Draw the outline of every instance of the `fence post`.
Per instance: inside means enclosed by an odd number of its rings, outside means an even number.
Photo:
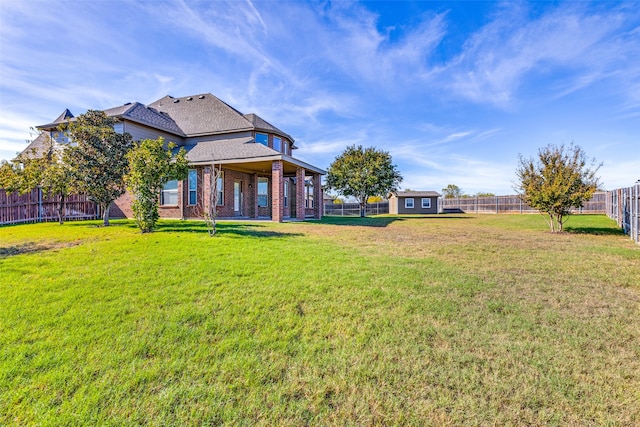
[[[496,214],[500,213],[499,212],[498,206],[499,204],[499,196],[496,196]]]
[[[39,185],[37,188],[38,196],[38,222],[42,222],[42,218],[43,212],[42,213],[43,207],[42,193],[42,189]]]

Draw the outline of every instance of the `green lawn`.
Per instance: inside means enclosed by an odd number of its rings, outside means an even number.
[[[545,220],[537,215],[445,215],[425,217],[326,218],[319,223],[219,223],[219,235],[210,239],[203,224],[196,222],[162,221],[158,232],[141,235],[131,222],[117,222],[107,229],[88,222],[0,227],[0,426],[131,425],[531,425],[638,425],[640,421],[640,249],[605,216],[574,216],[566,225],[568,232],[556,236],[547,232]]]

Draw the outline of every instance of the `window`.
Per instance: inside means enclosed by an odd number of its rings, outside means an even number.
[[[413,209],[414,207],[414,199],[412,198],[406,198],[405,201],[405,208],[409,209]]]
[[[289,181],[290,180],[286,179],[284,181],[284,207],[288,207],[288,203],[289,185]]]
[[[312,180],[308,180],[310,181],[305,181],[305,207],[308,208],[313,208],[314,206],[314,199],[313,195],[314,191],[314,186]]]
[[[422,198],[421,201],[421,205],[423,209],[426,209],[431,208],[431,199],[429,198]]]
[[[268,207],[268,179],[266,178],[258,177],[258,186],[257,190],[258,194],[258,207]]]
[[[197,178],[198,178],[196,169],[189,169],[188,174],[188,205],[197,205]]]
[[[286,155],[291,155],[290,145],[288,141],[285,140],[284,145],[283,153],[288,154]]]
[[[223,206],[224,204],[224,173],[225,172],[221,171],[217,179],[216,185],[217,197],[217,205],[219,206]]]
[[[282,151],[282,142],[281,138],[273,136],[273,149],[280,152]]]
[[[256,133],[255,140],[256,143],[259,143],[263,145],[268,146],[268,134]]]
[[[171,180],[166,183],[161,192],[161,205],[178,205],[178,180]]]

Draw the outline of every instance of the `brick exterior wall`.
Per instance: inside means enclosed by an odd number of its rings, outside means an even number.
[[[127,190],[126,192],[112,203],[109,214],[110,218],[133,218],[133,212],[131,207],[134,200],[132,194]]]
[[[319,219],[322,215],[322,203],[317,202],[322,200],[322,190],[320,184],[320,175],[314,175],[314,208],[305,210],[305,188],[304,183],[306,172],[304,168],[297,168],[296,175],[298,185],[294,185],[292,179],[283,175],[283,161],[273,161],[271,175],[261,175],[242,172],[223,168],[224,177],[223,182],[224,188],[223,205],[218,207],[218,217],[233,217],[237,216],[234,210],[234,182],[241,182],[242,194],[241,216],[251,218],[272,218],[275,222],[292,217],[303,221],[307,214]],[[197,199],[195,205],[189,205],[188,179],[178,182],[178,206],[159,206],[159,213],[161,218],[181,219],[198,219],[203,218],[208,209],[210,184],[210,166],[191,167],[197,171]],[[113,203],[110,212],[110,218],[133,218],[133,212],[131,208],[133,201],[133,195],[128,191]],[[268,207],[258,207],[257,186],[259,177],[268,178]],[[288,206],[284,206],[285,179],[288,183]]]
[[[299,220],[305,220],[305,185],[304,183],[306,172],[304,168],[297,168],[296,173],[296,218]]]
[[[282,222],[284,216],[283,195],[284,188],[283,179],[283,162],[280,160],[272,162],[272,198],[271,196],[272,213],[271,217],[273,221]]]

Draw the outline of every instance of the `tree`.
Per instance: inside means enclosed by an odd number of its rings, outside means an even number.
[[[208,167],[210,171],[209,176],[209,202],[208,209],[204,216],[205,220],[210,236],[214,236],[216,233],[216,225],[217,211],[219,199],[222,192],[220,187],[223,185],[222,178],[222,167],[213,162]]]
[[[41,150],[32,150],[22,153],[12,162],[4,162],[0,179],[2,186],[9,192],[27,193],[39,187],[43,193],[50,197],[57,196],[58,200],[57,214],[59,223],[63,225],[66,200],[69,195],[74,189],[73,179],[67,164],[63,160],[62,152],[64,148],[58,145],[48,133],[42,132],[39,136],[45,139]]]
[[[462,197],[463,193],[461,189],[461,188],[454,184],[449,184],[448,186],[442,189],[443,194],[444,198],[457,198]]]
[[[396,170],[396,166],[392,164],[392,159],[389,153],[372,147],[364,149],[360,146],[353,145],[346,148],[344,152],[336,158],[329,168],[326,181],[327,189],[334,189],[343,196],[354,196],[360,204],[360,216],[364,218],[367,199],[372,196],[386,196],[389,192],[396,191],[397,187],[402,180],[401,174]]]
[[[516,171],[519,182],[515,188],[518,192],[521,200],[547,217],[551,232],[562,231],[566,216],[570,214],[571,208],[581,208],[584,202],[590,199],[599,185],[598,178],[596,174],[602,163],[595,165],[595,159],[587,161],[584,151],[578,146],[572,143],[568,148],[563,145],[557,146],[550,144],[538,150],[538,159],[526,158],[519,156],[519,165]]]
[[[490,192],[479,192],[474,196],[478,198],[489,197],[495,197],[495,194]]]
[[[112,202],[125,192],[125,184],[124,177],[128,170],[128,159],[126,155],[132,146],[132,136],[127,133],[120,134],[114,130],[115,119],[109,117],[102,111],[90,110],[77,117],[75,121],[68,124],[68,129],[72,142],[64,151],[65,162],[69,165],[70,171],[78,186],[78,190],[86,194],[90,200],[98,204],[102,212],[104,226],[109,226],[109,210]]]
[[[5,160],[0,161],[0,188],[5,190],[8,193],[12,193],[18,190],[21,186],[21,180],[22,178],[20,174],[21,171],[18,163],[14,161],[10,162]]]
[[[134,198],[132,206],[136,223],[143,233],[152,232],[159,218],[158,207],[158,194],[167,182],[174,179],[181,180],[186,178],[188,173],[188,162],[186,158],[186,151],[182,147],[174,157],[172,150],[176,144],[170,143],[165,146],[163,138],[159,138],[155,140],[145,139],[136,144],[126,155],[129,165],[129,170],[125,178],[126,183]]]

